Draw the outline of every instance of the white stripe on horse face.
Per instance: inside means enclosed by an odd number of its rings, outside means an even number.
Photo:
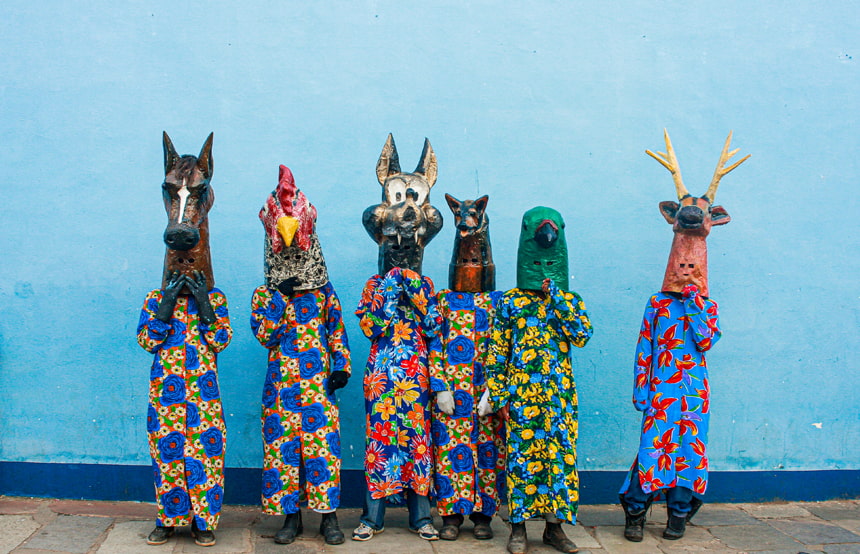
[[[176,223],[181,224],[184,219],[184,213],[186,206],[187,197],[188,197],[190,193],[186,186],[185,179],[183,179],[182,186],[177,193],[179,197],[180,201],[180,205],[177,219]]]

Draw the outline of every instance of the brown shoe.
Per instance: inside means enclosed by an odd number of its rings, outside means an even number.
[[[543,543],[552,546],[557,550],[564,553],[570,554],[578,552],[578,549],[575,544],[571,540],[567,538],[561,526],[561,523],[547,523],[543,535]]]
[[[210,530],[201,530],[197,528],[196,522],[192,521],[192,525],[191,534],[194,539],[196,544],[200,546],[207,547],[215,545],[216,543],[214,532]]]

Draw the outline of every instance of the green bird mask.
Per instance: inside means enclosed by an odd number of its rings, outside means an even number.
[[[569,290],[568,254],[564,231],[565,223],[560,213],[552,208],[539,206],[531,209],[524,214],[519,242],[517,268],[517,287],[521,289],[541,290],[543,281],[548,278],[552,279],[560,290]]]

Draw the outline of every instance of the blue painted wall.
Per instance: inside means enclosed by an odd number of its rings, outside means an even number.
[[[644,302],[660,285],[672,234],[656,204],[674,197],[670,175],[643,151],[661,149],[663,126],[671,133],[688,188],[704,193],[728,129],[734,129],[734,144],[754,156],[724,180],[717,198],[734,219],[709,237],[712,295],[720,303],[724,338],[709,357],[712,374],[711,464],[715,471],[860,469],[858,273],[860,269],[858,92],[860,88],[860,11],[855,2],[748,3],[625,2],[623,6],[541,1],[524,4],[366,1],[321,3],[103,2],[12,1],[0,6],[0,182],[3,190],[0,289],[0,462],[147,465],[145,421],[149,357],[134,340],[143,295],[159,283],[163,252],[161,130],[167,130],[181,153],[195,153],[213,130],[216,203],[210,215],[215,278],[229,299],[236,338],[218,360],[228,421],[228,467],[258,468],[262,454],[258,415],[266,354],[248,330],[250,292],[262,281],[262,229],[256,214],[284,162],[320,212],[318,226],[331,277],[349,314],[367,277],[376,270],[376,247],[361,228],[360,212],[380,199],[374,167],[387,133],[394,132],[404,168],[413,168],[426,135],[438,154],[440,177],[430,199],[447,216],[443,191],[465,199],[488,193],[499,288],[513,287],[517,230],[523,210],[538,204],[551,205],[565,214],[574,287],[586,299],[596,336],[576,357],[581,409],[580,468],[623,471],[634,455],[639,417],[630,404],[633,350]],[[363,420],[360,374],[369,349],[353,317],[347,316],[356,376],[341,395],[345,469],[362,468]],[[444,287],[454,234],[448,216],[445,228],[426,250],[425,272]]]

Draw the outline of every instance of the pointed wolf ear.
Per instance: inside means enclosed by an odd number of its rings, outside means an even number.
[[[423,149],[419,163],[414,172],[420,174],[424,175],[430,187],[433,187],[437,178],[437,163],[436,156],[429,141],[425,136],[425,140]]]
[[[380,185],[384,185],[387,178],[392,175],[401,173],[399,162],[399,158],[392,134],[390,132],[384,146],[377,164],[376,172]]]
[[[679,209],[679,204],[674,201],[664,201],[659,203],[659,208],[661,213],[667,222],[674,225],[676,218],[677,213]]]
[[[211,178],[213,170],[213,161],[211,152],[214,133],[210,133],[203,146],[198,157],[197,166],[206,178]]]
[[[488,201],[488,195],[484,195],[474,201],[474,205],[478,212],[483,215],[486,209]]]
[[[710,210],[712,225],[723,225],[728,223],[731,221],[731,217],[726,210],[722,206],[718,205],[719,206],[712,206]]]
[[[461,202],[454,197],[447,193],[445,193],[445,198],[448,205],[454,214],[458,214]]]
[[[163,131],[163,142],[164,160],[165,176],[174,168],[176,162],[181,158],[176,151],[171,140],[165,131]]]

